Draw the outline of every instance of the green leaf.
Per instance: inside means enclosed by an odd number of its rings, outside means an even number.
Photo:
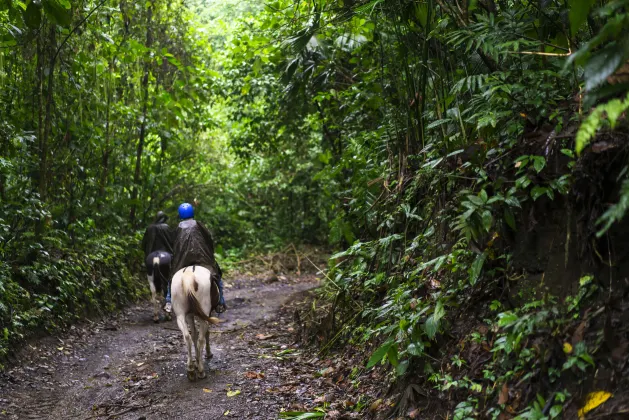
[[[54,0],[45,0],[42,2],[45,13],[48,17],[54,22],[61,26],[66,27],[70,27],[72,20],[72,11]]]
[[[403,376],[406,372],[407,371],[409,366],[409,362],[408,360],[404,360],[398,364],[396,368],[396,372],[397,376]]]
[[[556,405],[552,406],[549,413],[551,418],[555,418],[559,416],[561,413],[563,409],[564,408],[560,405]]]
[[[623,44],[627,42],[629,38],[625,37],[620,44],[616,42],[611,43],[601,50],[597,52],[588,60],[584,68],[585,90],[589,91],[599,86],[611,75],[615,72],[618,67],[626,61],[629,50],[629,46]]]
[[[542,171],[546,164],[546,161],[544,157],[540,156],[533,156],[534,166],[534,168],[536,171],[538,173]]]
[[[392,345],[388,350],[387,352],[387,356],[389,361],[393,366],[393,367],[397,367],[399,364],[398,352],[397,347],[396,345]]]
[[[517,231],[517,229],[514,215],[511,209],[505,206],[504,211],[504,219],[508,226],[515,231]]]
[[[383,344],[374,352],[370,358],[366,367],[368,369],[374,366],[381,361],[382,361],[385,356],[388,352],[391,347],[393,346],[394,342],[393,340],[388,340]]]
[[[606,114],[612,127],[614,126],[619,116],[629,108],[629,94],[623,102],[617,99],[612,100],[604,104],[598,105],[582,123],[577,133],[575,140],[575,150],[579,155],[585,147],[589,144],[591,140],[595,135],[597,131],[604,123],[603,114]]]
[[[548,187],[536,186],[531,190],[531,196],[535,202],[540,196],[541,196],[547,193]]]
[[[37,4],[35,2],[31,1],[28,5],[23,13],[24,20],[27,26],[32,29],[36,29],[40,27],[41,23],[41,7]]]
[[[440,321],[445,315],[445,309],[441,300],[438,300],[436,304],[435,309],[433,313],[427,320],[425,324],[425,331],[428,337],[432,339],[435,337],[440,325]]]
[[[588,16],[589,12],[591,8],[594,3],[594,0],[569,0],[569,18],[571,26],[571,32],[574,37],[581,26],[586,20]]]
[[[419,356],[423,355],[423,343],[411,343],[407,348],[407,352],[413,356]]]
[[[436,322],[433,316],[432,316],[427,319],[427,320],[425,324],[425,331],[427,335],[431,340],[435,337],[438,330],[439,324],[437,320]]]
[[[499,319],[498,324],[500,327],[504,327],[509,325],[518,320],[519,317],[514,313],[510,312],[503,312],[505,313],[500,313],[498,316]]]
[[[468,271],[469,275],[469,280],[471,285],[475,285],[479,277],[486,259],[486,254],[481,252],[476,258],[470,267]]]
[[[568,149],[561,149],[561,153],[571,158],[574,158],[574,154],[572,150]]]
[[[484,202],[481,197],[476,196],[472,195],[468,195],[467,198],[470,202],[477,206],[483,206]]]
[[[490,230],[493,223],[493,217],[490,211],[489,210],[485,210],[482,215],[482,218],[483,226],[487,232]]]

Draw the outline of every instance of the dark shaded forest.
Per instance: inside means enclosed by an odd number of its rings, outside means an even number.
[[[189,201],[217,239],[217,259],[230,270],[249,257],[301,246],[316,246],[333,251],[313,305],[302,312],[308,344],[327,351],[358,353],[355,377],[374,369],[398,398],[390,415],[414,418],[567,418],[623,415],[629,408],[627,389],[629,272],[626,212],[629,208],[629,154],[627,149],[629,96],[629,0],[589,0],[368,0],[248,1],[0,0],[0,364],[29,338],[44,333],[53,334],[86,317],[105,315],[147,296],[139,245],[145,228],[162,209],[175,221],[177,205]],[[323,417],[330,408],[322,404],[318,412],[295,414],[293,418]],[[346,411],[365,412],[369,404],[352,404]],[[427,401],[433,414],[418,414]]]

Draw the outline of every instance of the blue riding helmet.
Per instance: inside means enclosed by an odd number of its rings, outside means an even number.
[[[184,203],[179,206],[178,211],[178,212],[180,219],[186,219],[193,218],[194,216],[194,209],[192,205],[188,203]]]

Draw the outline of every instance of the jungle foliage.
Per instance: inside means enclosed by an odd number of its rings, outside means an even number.
[[[629,84],[629,1],[396,0],[220,1],[148,1],[0,0],[0,292],[0,318],[4,333],[1,349],[29,329],[56,326],[56,315],[119,302],[118,286],[136,290],[132,276],[136,234],[159,208],[172,212],[180,201],[197,199],[198,214],[214,228],[222,258],[244,250],[293,242],[328,244],[340,250],[332,259],[323,296],[334,305],[328,346],[345,341],[372,349],[366,368],[387,365],[392,383],[418,382],[458,418],[495,417],[545,418],[560,416],[570,395],[565,376],[582,380],[591,374],[599,344],[576,340],[546,364],[555,347],[541,348],[535,339],[548,336],[560,342],[591,315],[582,304],[601,295],[602,286],[586,273],[574,281],[574,296],[513,293],[510,285],[528,276],[513,257],[513,243],[527,228],[523,217],[548,202],[569,210],[571,202],[599,202],[587,217],[591,222],[576,240],[588,246],[623,219],[629,207],[629,183],[624,143]],[[616,153],[623,160],[612,193],[594,200],[578,191],[592,161]],[[448,337],[493,356],[481,374]],[[504,393],[513,386],[523,390],[515,401]],[[113,276],[119,284],[114,288],[104,280]],[[409,405],[402,399],[397,409],[402,413]],[[23,318],[30,311],[49,315]],[[52,308],[50,299],[59,299],[60,309]],[[606,208],[599,204],[610,199],[616,203]]]
[[[306,157],[306,164],[316,166],[315,186],[329,198],[329,242],[345,249],[333,256],[323,297],[331,304],[325,349],[340,341],[365,348],[377,343],[365,369],[382,364],[390,367],[392,384],[410,382],[396,410],[401,414],[426,391],[456,418],[553,418],[565,414],[571,400],[581,401],[568,384],[592,377],[596,354],[604,349],[601,328],[595,340],[584,342],[583,331],[570,339],[575,330],[595,323],[583,302],[603,296],[601,284],[585,273],[572,279],[571,290],[558,296],[527,279],[532,275],[512,255],[518,238],[534,228],[524,221],[548,217],[554,207],[568,214],[565,264],[567,269],[572,228],[570,212],[584,205],[588,210],[575,241],[585,245],[579,256],[592,255],[611,263],[612,254],[601,256],[595,243],[627,212],[626,120],[629,58],[629,1],[568,1],[319,1],[269,1],[264,9],[243,22],[239,36],[230,42],[223,77],[229,87],[233,124],[230,140],[236,154],[244,158],[276,161],[279,167]],[[596,189],[593,181],[612,167],[591,169],[607,159],[620,164],[614,186]],[[489,355],[482,370],[477,364],[484,352]],[[599,204],[604,200],[617,202],[608,208]],[[466,347],[474,349],[468,359]]]

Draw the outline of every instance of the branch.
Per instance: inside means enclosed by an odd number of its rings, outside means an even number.
[[[79,27],[88,20],[94,12],[107,2],[107,0],[102,0],[99,4],[92,9],[69,33],[58,47],[52,60],[53,66],[62,48],[67,42],[69,39]]]

